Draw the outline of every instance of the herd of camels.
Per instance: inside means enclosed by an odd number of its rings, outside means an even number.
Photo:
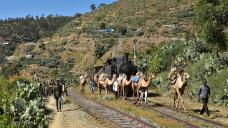
[[[135,97],[135,93],[137,94],[136,101],[139,99],[140,100],[142,100],[144,94],[148,91],[148,87],[149,87],[152,80],[153,79],[155,79],[155,75],[151,74],[146,78],[146,77],[142,75],[137,83],[133,82],[132,81],[133,76],[128,80],[126,75],[122,75],[118,77],[123,77],[120,82],[117,82],[118,78],[115,74],[113,75],[111,79],[110,79],[108,75],[104,73],[100,73],[102,74],[95,74],[93,77],[93,79],[96,84],[98,88],[98,95],[101,96],[102,96],[101,90],[104,88],[107,96],[108,92],[108,87],[112,86],[114,83],[115,81],[118,85],[118,94],[119,96],[122,95],[124,100],[126,96],[125,89],[128,86],[130,86],[133,91],[133,98]],[[187,85],[187,80],[190,79],[190,75],[187,73],[182,69],[181,70],[177,68],[171,68],[171,70],[168,76],[168,78],[172,81],[171,86],[174,95],[173,100],[174,98],[174,108],[178,109],[179,103],[181,103],[184,110],[185,110],[183,97],[182,96],[184,93],[185,89]],[[84,75],[80,80],[81,93],[84,93],[85,83],[86,85],[86,80],[88,77],[88,75]],[[141,91],[142,87],[144,91],[143,92]],[[146,97],[145,95],[145,99],[146,101]]]

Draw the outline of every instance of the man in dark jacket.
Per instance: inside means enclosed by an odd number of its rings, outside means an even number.
[[[61,98],[63,94],[62,86],[61,85],[59,80],[58,80],[56,81],[55,82],[54,93],[54,97],[56,100],[56,107],[58,112],[61,112],[62,105],[61,107],[62,104],[61,103],[62,98],[61,100]]]
[[[201,111],[200,110],[200,114],[203,115],[204,112],[206,112],[209,118],[210,115],[207,104],[208,104],[208,100],[210,93],[210,89],[208,85],[207,86],[207,82],[204,78],[203,83],[203,85],[201,85],[199,93],[199,100],[201,100],[203,104],[203,107]]]

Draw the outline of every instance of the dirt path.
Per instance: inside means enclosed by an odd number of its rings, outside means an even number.
[[[46,106],[54,112],[53,120],[49,123],[49,128],[105,128],[109,126],[105,123],[101,121],[96,120],[81,109],[81,107],[73,103],[68,103],[63,105],[63,107],[62,112],[58,112],[56,111],[55,100],[53,97],[49,97],[49,100]]]

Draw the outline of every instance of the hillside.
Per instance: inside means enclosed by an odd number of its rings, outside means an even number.
[[[192,121],[201,127],[214,127],[209,124],[205,125],[188,115],[189,114],[199,116],[199,109],[202,103],[198,103],[198,93],[203,80],[207,80],[211,92],[209,100],[209,108],[213,121],[228,124],[227,105],[228,107],[228,53],[227,49],[228,43],[228,15],[227,0],[212,1],[202,0],[195,1],[191,0],[119,0],[109,5],[102,5],[92,11],[85,14],[77,14],[73,17],[53,15],[38,17],[28,16],[24,18],[11,18],[4,20],[0,20],[0,119],[0,127],[15,127],[19,125],[22,127],[48,127],[48,117],[46,118],[47,111],[44,110],[45,100],[43,98],[45,93],[47,97],[46,87],[52,90],[53,86],[52,80],[60,80],[66,82],[66,87],[78,85],[74,88],[68,88],[70,98],[64,99],[70,103],[73,97],[72,93],[79,93],[79,76],[87,74],[94,67],[103,65],[108,59],[122,55],[126,52],[129,53],[129,58],[133,60],[133,50],[134,44],[136,45],[137,65],[139,70],[146,76],[154,74],[155,78],[150,83],[148,89],[148,100],[157,102],[155,105],[145,104],[150,106],[165,109],[160,109],[162,113],[166,112],[171,115],[175,115],[173,119],[179,119],[174,121],[168,120],[169,117],[160,113],[155,113],[148,109],[137,108],[132,103],[128,103],[121,98],[116,99],[111,95],[100,98],[97,93],[97,87],[94,94],[89,95],[89,86],[85,86],[87,98],[100,102],[134,116],[144,119],[149,118],[165,127],[186,126],[185,123],[181,124],[178,120],[188,121],[191,117]],[[186,82],[185,86],[180,91],[184,90],[183,98],[187,109],[184,117],[170,111],[166,106],[173,106],[173,99],[171,80],[167,77],[172,66],[183,70],[188,73],[191,79],[185,78]],[[65,121],[69,115],[81,116],[71,112],[79,109],[70,109],[62,112],[64,119],[57,118],[53,122]],[[69,109],[65,105],[63,109]],[[68,125],[67,120],[64,124]]]
[[[195,38],[195,27],[193,23],[194,10],[192,1],[180,0],[164,0],[160,1],[154,0],[120,0],[117,2],[103,6],[99,9],[77,17],[56,31],[50,36],[41,38],[33,45],[28,45],[24,43],[19,44],[11,56],[7,57],[9,61],[15,62],[10,68],[3,67],[4,74],[11,74],[20,72],[21,70],[29,72],[31,74],[35,74],[46,79],[52,77],[56,78],[63,77],[71,82],[77,80],[77,76],[83,74],[94,66],[101,66],[108,58],[120,55],[125,52],[129,52],[132,58],[133,45],[134,41],[137,45],[138,53],[138,64],[144,72],[152,72],[158,74],[154,84],[161,86],[163,90],[167,89],[168,82],[167,78],[167,73],[172,65],[183,65],[193,78],[189,87],[189,95],[196,96],[198,87],[192,85],[199,84],[202,77],[207,78],[214,84],[214,88],[217,87],[215,94],[220,96],[214,99],[214,101],[218,100],[225,92],[224,89],[227,82],[224,76],[227,72],[227,52],[221,53],[214,53],[201,44],[198,38]]]
[[[50,58],[54,55],[59,55],[64,62],[70,59],[75,59],[74,68],[70,71],[77,73],[84,71],[94,64],[99,65],[103,64],[107,58],[121,54],[124,52],[132,52],[133,48],[133,41],[138,42],[138,50],[143,51],[153,44],[164,42],[171,40],[179,40],[191,35],[193,27],[191,21],[193,14],[191,2],[186,2],[184,1],[178,2],[171,0],[166,1],[146,0],[121,0],[118,2],[104,6],[101,9],[88,13],[77,18],[58,30],[53,36],[39,40],[39,45],[32,51],[37,54],[41,58]],[[39,47],[41,44],[45,46],[45,50],[41,50]],[[107,29],[113,29],[113,32],[103,32]]]
[[[0,60],[0,65],[7,62],[7,60],[5,60],[5,57],[10,56],[12,55],[15,49],[17,49],[17,46],[21,44],[22,43],[34,43],[38,41],[39,39],[51,36],[57,29],[63,26],[74,18],[75,17],[52,15],[50,15],[46,17],[43,16],[39,17],[38,16],[34,17],[29,15],[28,16],[21,18],[10,18],[2,20],[1,18],[0,23],[0,53],[1,51]]]

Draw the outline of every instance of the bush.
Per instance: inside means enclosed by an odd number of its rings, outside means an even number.
[[[17,94],[14,100],[14,107],[16,110],[16,120],[20,127],[42,127],[46,128],[48,125],[48,123],[45,115],[44,110],[45,109],[42,91],[42,87],[40,83],[36,82],[26,83],[19,83],[18,81],[17,86],[18,86],[17,90]]]
[[[95,53],[98,58],[101,58],[99,57],[103,56],[103,54],[107,52],[116,42],[117,41],[113,38],[107,38],[109,39],[105,39],[98,41],[100,42],[96,41],[95,48],[96,46],[95,51]]]
[[[219,102],[224,103],[224,101],[222,101],[222,95],[223,97],[226,93],[227,95],[226,89],[228,89],[227,86],[228,85],[227,80],[228,68],[227,68],[225,69],[224,69],[220,71],[216,74],[212,75],[213,76],[208,77],[208,85],[210,86],[211,90],[212,97],[211,95],[212,102],[219,103]]]

